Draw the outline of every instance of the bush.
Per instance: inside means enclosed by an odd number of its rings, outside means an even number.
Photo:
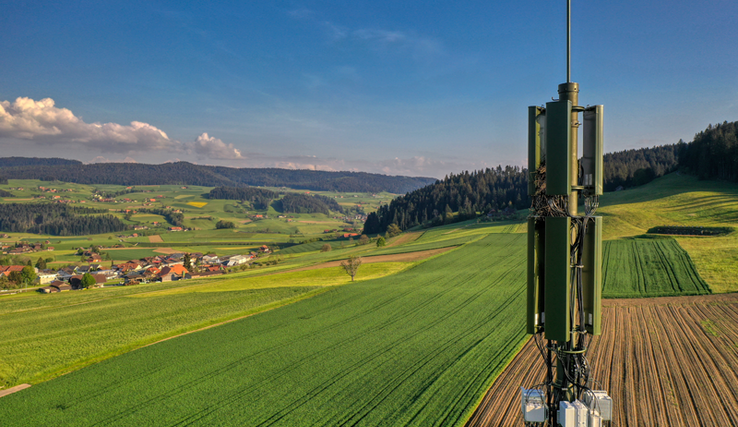
[[[386,245],[386,241],[383,236],[382,238],[380,235],[376,243],[377,247],[382,247]]]
[[[216,229],[224,229],[235,228],[235,224],[231,221],[219,220],[216,224]]]
[[[390,238],[394,237],[402,233],[402,231],[397,224],[390,224],[387,229],[387,236]]]

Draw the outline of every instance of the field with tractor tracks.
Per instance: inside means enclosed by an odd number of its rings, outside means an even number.
[[[588,357],[593,369],[593,376],[614,401],[613,426],[663,427],[738,426],[738,329],[738,293],[703,296],[608,300],[603,303],[603,336],[594,339]],[[532,339],[496,380],[466,427],[523,426],[520,407],[519,386],[533,387],[544,379],[544,365]]]

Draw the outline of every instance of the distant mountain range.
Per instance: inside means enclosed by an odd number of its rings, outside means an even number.
[[[157,165],[134,163],[110,163],[84,164],[78,161],[55,158],[0,157],[0,182],[4,179],[37,179],[49,181],[55,180],[93,185],[97,184],[134,185],[194,185],[215,187],[220,186],[256,186],[285,187],[318,191],[363,192],[387,192],[403,194],[436,182],[436,178],[420,177],[392,176],[359,172],[336,172],[305,170],[295,170],[272,168],[237,168],[197,165],[186,162],[169,163]]]

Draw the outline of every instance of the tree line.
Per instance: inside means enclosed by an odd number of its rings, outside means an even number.
[[[283,198],[275,202],[274,206],[276,210],[286,213],[322,213],[329,216],[331,210],[338,212],[343,212],[342,208],[334,199],[319,195],[310,195],[291,193],[286,193]]]
[[[402,231],[417,225],[435,225],[473,218],[494,209],[502,209],[509,206],[519,209],[528,208],[530,203],[527,192],[528,170],[508,166],[504,169],[498,168],[449,175],[445,179],[397,198],[368,216],[363,233],[372,234],[385,232],[390,224],[397,224]],[[697,175],[701,179],[721,179],[738,182],[738,122],[726,122],[716,125],[709,125],[706,130],[698,133],[691,143],[680,141],[674,144],[609,153],[604,155],[603,187],[605,191],[613,191],[621,187],[626,188],[642,185],[678,169]]]
[[[701,179],[719,179],[734,182],[738,181],[738,122],[726,122],[721,124],[709,125],[704,131],[697,133],[691,143],[679,142],[679,165],[683,167],[688,171],[695,174]]]
[[[250,186],[285,187],[318,191],[363,192],[380,192],[403,193],[420,188],[435,181],[434,178],[391,176],[361,172],[336,172],[305,170],[294,170],[271,168],[232,168],[228,167],[195,165],[187,162],[179,162],[156,165],[123,163],[73,164],[41,164],[31,161],[24,164],[16,158],[12,162],[5,158],[0,158],[0,166],[3,176],[11,176],[16,179],[39,179],[49,181],[55,180],[85,184],[109,184],[130,186],[139,185],[193,185],[213,187],[239,187]]]
[[[71,160],[59,158],[47,158],[25,157],[0,157],[0,167],[35,166],[47,166],[70,165],[82,165],[83,163],[77,160]]]
[[[680,144],[672,144],[648,148],[634,149],[604,154],[603,186],[605,191],[613,191],[620,187],[627,188],[642,185],[679,168],[678,153],[680,149]]]
[[[175,212],[171,209],[159,208],[143,208],[138,210],[139,213],[149,213],[163,216],[167,222],[173,226],[183,227],[185,218],[183,213],[179,212]]]
[[[262,210],[267,209],[272,200],[278,196],[278,193],[270,190],[250,187],[218,187],[211,190],[207,196],[210,199],[221,199],[246,201],[250,202],[255,209]]]
[[[519,210],[529,207],[527,188],[527,169],[509,166],[503,168],[499,166],[495,169],[488,169],[471,172],[466,171],[457,175],[451,174],[433,184],[406,194],[391,201],[389,205],[382,206],[375,212],[368,215],[363,234],[374,234],[384,232],[390,224],[396,224],[402,231],[420,224],[435,225],[478,217],[478,212],[486,213],[494,209],[503,209],[509,206]],[[458,211],[456,215],[451,214]]]
[[[116,217],[110,214],[98,215],[88,215],[107,212],[106,210],[72,206],[59,204],[26,204],[11,203],[7,204],[0,204],[0,231],[11,232],[20,232],[55,235],[59,236],[95,234],[123,231],[129,228]]]

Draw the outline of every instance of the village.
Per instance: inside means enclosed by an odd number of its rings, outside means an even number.
[[[100,254],[89,249],[79,248],[80,252],[88,263],[83,265],[72,265],[57,269],[40,268],[28,265],[0,265],[0,280],[21,280],[21,273],[32,269],[34,279],[25,285],[45,294],[107,286],[128,286],[156,282],[166,282],[206,277],[224,274],[237,269],[248,268],[255,259],[268,256],[271,252],[269,246],[263,245],[255,251],[244,254],[221,256],[215,254],[189,253],[176,253],[153,256],[116,264],[112,261],[106,267]]]

